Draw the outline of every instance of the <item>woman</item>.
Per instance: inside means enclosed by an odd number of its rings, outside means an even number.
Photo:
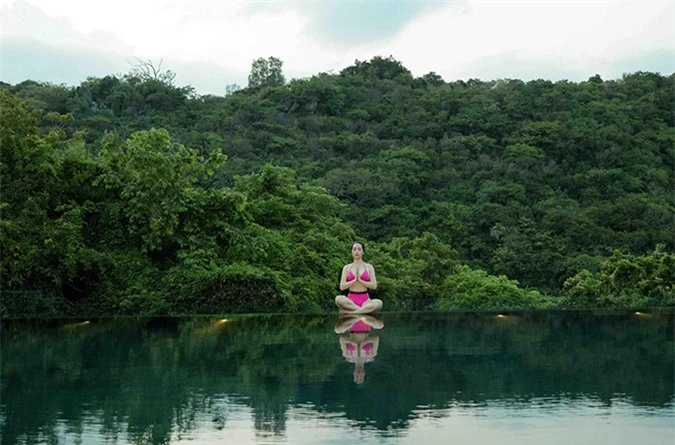
[[[360,242],[355,242],[352,246],[352,252],[353,262],[344,266],[342,270],[340,285],[340,290],[349,289],[348,296],[338,295],[335,300],[341,314],[364,314],[376,312],[382,308],[382,301],[377,299],[371,299],[369,295],[368,291],[377,289],[377,283],[375,271],[372,265],[364,262],[363,257],[365,250],[364,245]]]

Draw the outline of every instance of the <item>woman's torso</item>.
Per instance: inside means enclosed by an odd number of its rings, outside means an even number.
[[[352,263],[347,266],[348,270],[347,275],[347,281],[351,281],[355,279],[355,274],[357,270],[360,275],[360,280],[366,282],[370,281],[370,275],[368,269],[368,264],[364,263],[359,265]],[[349,289],[350,291],[361,292],[367,291],[366,286],[361,283],[357,282],[352,284]]]

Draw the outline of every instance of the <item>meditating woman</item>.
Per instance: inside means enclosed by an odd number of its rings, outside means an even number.
[[[376,312],[382,308],[382,301],[378,299],[371,299],[368,291],[377,289],[377,283],[375,271],[372,265],[363,261],[363,256],[365,252],[364,245],[360,242],[355,242],[352,246],[352,252],[353,262],[344,266],[342,270],[340,285],[340,290],[349,290],[348,296],[338,295],[335,300],[341,314],[364,314]]]

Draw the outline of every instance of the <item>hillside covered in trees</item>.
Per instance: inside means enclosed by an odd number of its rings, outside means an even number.
[[[675,301],[675,195],[674,75],[639,72],[608,81],[595,76],[583,82],[499,80],[446,81],[434,73],[415,78],[398,60],[378,57],[329,73],[285,81],[279,59],[255,61],[247,87],[221,96],[200,96],[191,88],[174,86],[172,73],[142,72],[88,79],[75,88],[31,81],[0,85],[1,200],[2,298],[0,314],[12,316],[87,314],[166,314],[279,311],[312,312],[332,309],[341,265],[349,261],[352,240],[365,241],[367,260],[377,268],[385,309],[475,309],[672,306]]]

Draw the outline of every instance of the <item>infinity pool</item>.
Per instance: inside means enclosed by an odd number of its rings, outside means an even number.
[[[341,319],[336,315],[269,315],[99,320],[2,321],[1,330],[0,431],[2,444],[270,444],[577,444],[609,444],[672,445],[675,441],[675,369],[673,312],[640,313],[630,312],[384,313],[375,318]]]

